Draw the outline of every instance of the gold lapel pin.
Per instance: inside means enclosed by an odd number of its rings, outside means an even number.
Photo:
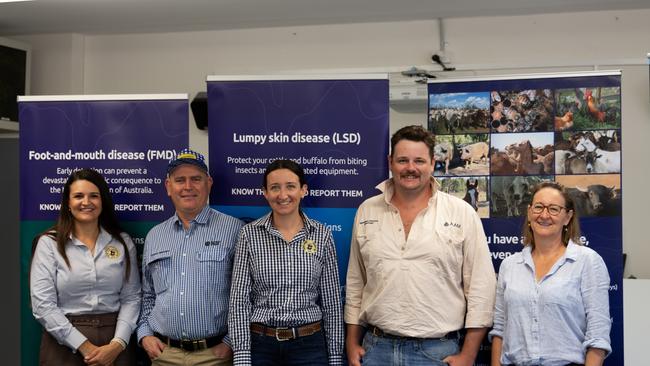
[[[109,245],[104,250],[106,256],[111,259],[116,259],[119,257],[120,253],[118,249],[115,246]]]
[[[317,247],[314,241],[310,239],[308,239],[304,241],[302,245],[304,251],[309,254],[313,254],[316,253],[317,249]]]

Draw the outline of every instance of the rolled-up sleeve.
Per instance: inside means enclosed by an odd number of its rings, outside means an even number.
[[[359,222],[362,210],[360,207],[354,220],[350,249],[348,267],[346,278],[346,297],[344,315],[345,323],[359,325],[359,320],[362,296],[366,282],[366,278],[365,267],[361,256],[359,244],[357,239]]]
[[[612,323],[609,311],[609,292],[610,280],[608,272],[604,262],[600,256],[595,252],[591,252],[587,259],[588,263],[584,265],[582,276],[581,293],[585,309],[587,327],[583,344],[584,351],[586,352],[588,348],[597,348],[606,351],[607,356],[611,351],[610,333]]]
[[[58,305],[56,275],[57,262],[56,243],[53,239],[43,235],[39,240],[33,256],[30,272],[30,288],[32,312],[37,321],[43,326],[45,330],[57,340],[61,344],[65,345],[75,351],[87,338],[72,325]]]
[[[467,303],[467,311],[465,319],[465,328],[482,328],[492,326],[496,293],[496,277],[485,235],[480,219],[473,210],[467,213],[467,231],[465,236],[463,266],[463,288]],[[471,206],[467,206],[466,210],[471,210]]]
[[[491,330],[488,335],[488,338],[491,343],[493,337],[495,336],[503,338],[504,329],[505,327],[505,318],[507,311],[506,307],[507,305],[504,299],[504,294],[506,273],[507,269],[504,265],[507,262],[503,261],[501,265],[499,273],[496,291],[496,299],[494,311],[493,326]]]

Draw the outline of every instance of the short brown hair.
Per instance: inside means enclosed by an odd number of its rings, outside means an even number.
[[[579,219],[576,211],[574,202],[570,195],[567,192],[565,187],[559,183],[552,181],[545,181],[534,186],[531,191],[531,196],[533,199],[537,192],[544,188],[549,188],[554,189],[561,193],[565,201],[565,205],[564,206],[567,211],[572,211],[573,213],[568,223],[564,228],[562,234],[562,241],[565,246],[568,245],[569,239],[573,240],[577,244],[582,244],[580,238],[581,234],[580,230]],[[527,214],[523,227],[523,245],[525,246],[530,245],[533,249],[535,245],[533,233],[528,218]]]
[[[410,125],[402,128],[395,132],[391,138],[391,158],[393,155],[395,147],[399,141],[403,140],[407,140],[417,142],[422,142],[426,144],[429,150],[429,156],[433,160],[434,152],[435,139],[432,133],[421,126],[417,125]]]

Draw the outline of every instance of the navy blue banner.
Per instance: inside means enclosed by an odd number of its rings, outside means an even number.
[[[610,277],[610,312],[613,322],[611,336],[613,352],[605,361],[605,365],[623,365],[623,284],[621,182],[621,83],[620,72],[510,76],[497,79],[475,79],[434,81],[429,83],[428,128],[436,134],[435,174],[446,191],[466,200],[476,209],[483,222],[496,272],[504,258],[522,250],[521,234],[527,207],[531,200],[529,188],[543,180],[554,180],[563,183],[576,203],[576,210],[580,218],[583,243],[598,252],[606,263]],[[489,364],[489,344],[484,344],[477,365]]]
[[[176,96],[175,100],[156,99],[146,100],[144,95],[140,100],[87,100],[90,96],[83,96],[84,100],[57,98],[53,101],[42,98],[24,98],[19,104],[21,121],[20,148],[21,220],[55,220],[58,214],[62,188],[68,176],[75,170],[82,168],[96,168],[105,178],[110,188],[120,219],[131,221],[161,221],[172,215],[174,210],[167,197],[164,185],[167,163],[177,150],[188,145],[188,105],[186,95],[183,100]]]
[[[374,187],[389,175],[386,160],[388,153],[388,81],[386,77],[364,76],[345,78],[270,77],[208,77],[208,98],[210,170],[215,182],[210,199],[211,204],[223,211],[248,221],[255,219],[269,211],[268,206],[262,195],[262,180],[265,167],[275,159],[292,159],[302,165],[307,176],[309,192],[302,204],[307,213],[332,229],[337,248],[341,278],[345,280],[353,218],[359,203],[378,193]]]
[[[188,146],[188,101],[186,94],[172,95],[139,95],[22,97],[18,100],[21,125],[20,139],[21,297],[21,359],[23,365],[37,365],[41,327],[31,314],[28,278],[32,240],[36,235],[52,225],[59,213],[62,190],[67,178],[73,171],[83,168],[94,168],[102,174],[108,183],[115,205],[115,210],[123,227],[131,236],[140,254],[148,229],[174,214],[174,209],[166,194],[164,183],[168,161],[177,151]]]

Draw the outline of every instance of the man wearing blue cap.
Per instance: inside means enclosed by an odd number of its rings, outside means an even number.
[[[150,230],[146,238],[142,261],[143,300],[137,331],[138,340],[151,359],[153,365],[232,365],[232,354],[227,328],[227,320],[233,256],[238,233],[243,225],[242,221],[214,210],[207,205],[210,190],[213,182],[202,155],[189,149],[183,149],[168,164],[165,186],[167,193],[174,205],[176,212],[174,216]]]

